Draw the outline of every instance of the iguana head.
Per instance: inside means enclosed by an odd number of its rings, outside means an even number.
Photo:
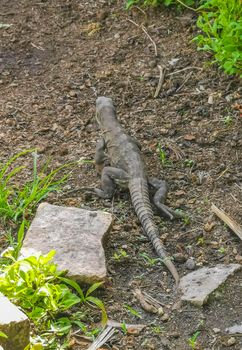
[[[98,97],[96,101],[96,119],[98,123],[99,124],[103,124],[108,118],[110,121],[110,117],[116,119],[115,108],[114,106],[111,98],[106,98],[108,97],[100,96],[102,97]]]

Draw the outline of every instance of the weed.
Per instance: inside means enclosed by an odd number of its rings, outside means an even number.
[[[0,331],[0,337],[5,338],[7,339],[8,337],[4,332]]]
[[[127,333],[127,326],[124,320],[121,324],[121,329],[125,336]]]
[[[153,333],[157,334],[161,334],[163,331],[163,327],[156,325],[157,326],[153,326],[152,329]]]
[[[164,149],[163,149],[161,144],[159,142],[157,145],[157,149],[159,157],[159,159],[162,165],[165,166],[169,166],[173,163],[169,160],[168,161],[167,155]]]
[[[241,2],[238,0],[208,0],[198,8],[202,12],[197,21],[197,25],[202,31],[202,33],[194,38],[200,49],[213,52],[215,58],[213,62],[217,63],[229,74],[240,74],[242,77],[242,49],[241,45],[242,23],[242,11]]]
[[[128,305],[126,304],[124,304],[124,306],[130,313],[131,314],[136,317],[141,319],[142,317],[139,312],[134,309]]]
[[[151,267],[156,265],[158,263],[162,261],[160,258],[151,258],[145,253],[140,253],[139,255],[143,258],[144,258],[145,261],[147,265]]]
[[[189,344],[191,348],[195,350],[196,348],[197,343],[197,339],[200,334],[200,331],[196,331],[188,340],[188,344]]]
[[[32,214],[34,209],[40,201],[47,197],[47,195],[51,192],[60,190],[61,185],[67,180],[68,174],[58,178],[59,173],[65,168],[70,166],[70,164],[66,164],[56,169],[51,171],[46,176],[47,168],[50,163],[46,163],[39,173],[37,169],[37,161],[38,157],[36,152],[33,150],[28,150],[21,152],[11,158],[4,164],[0,166],[0,214],[3,220],[10,220],[14,222],[19,222],[23,217],[28,218]],[[33,173],[32,180],[26,182],[21,186],[14,185],[14,179],[16,182],[16,177],[21,175],[22,172],[25,168],[25,166],[14,166],[14,163],[21,157],[28,155],[30,152],[33,157]]]
[[[185,159],[184,162],[184,166],[187,167],[192,168],[194,166],[195,162],[191,159]]]
[[[186,216],[183,217],[183,222],[185,225],[189,225],[191,222],[190,217]]]
[[[120,260],[125,259],[129,257],[128,253],[123,249],[119,249],[117,253],[116,251],[113,256],[113,259],[116,261],[122,261]]]
[[[206,243],[205,242],[204,237],[199,237],[197,241],[197,244],[195,245],[202,246]]]
[[[218,249],[218,252],[222,254],[225,254],[226,250],[224,247],[222,247]]]
[[[233,122],[233,121],[232,117],[228,115],[229,116],[224,117],[223,121],[226,126],[230,126]]]

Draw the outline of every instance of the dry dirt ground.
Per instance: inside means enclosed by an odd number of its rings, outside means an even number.
[[[96,97],[102,94],[114,98],[121,124],[141,142],[149,175],[168,180],[170,189],[168,202],[171,207],[183,210],[188,217],[184,220],[171,222],[162,220],[156,216],[162,239],[169,254],[175,256],[175,263],[181,275],[189,272],[184,261],[192,257],[197,266],[212,266],[218,263],[242,262],[242,242],[221,221],[211,214],[210,208],[212,203],[223,209],[241,224],[242,214],[242,173],[241,162],[242,148],[239,79],[225,75],[215,67],[211,67],[206,63],[209,56],[198,52],[191,40],[196,31],[193,13],[185,12],[180,16],[173,10],[144,11],[136,8],[129,12],[124,11],[124,1],[86,0],[1,0],[0,22],[12,25],[7,29],[0,29],[1,41],[1,56],[0,63],[1,77],[0,156],[1,162],[20,150],[38,147],[41,162],[51,157],[55,166],[82,158],[93,159],[98,132],[94,117]],[[74,171],[64,194],[50,196],[49,201],[60,204],[103,209],[113,212],[115,221],[106,246],[106,254],[108,269],[108,284],[101,294],[110,317],[121,322],[146,324],[147,328],[138,335],[123,335],[110,341],[108,349],[191,349],[187,341],[198,329],[197,349],[227,349],[229,336],[225,334],[225,328],[241,321],[242,290],[241,273],[229,279],[223,288],[216,292],[207,306],[201,309],[186,305],[178,306],[173,281],[164,266],[141,256],[142,252],[155,259],[151,245],[144,236],[132,209],[128,194],[118,191],[112,203],[87,196],[77,189],[83,186],[92,186],[99,183],[93,163],[81,165]],[[157,315],[149,314],[142,309],[132,293],[138,287],[161,301],[168,316],[166,323]],[[158,64],[166,67],[165,80],[158,98],[153,99],[159,76]],[[139,311],[142,319],[135,317],[124,308],[124,303]],[[242,349],[242,339],[237,337],[232,349]],[[124,250],[128,256],[115,259],[115,253],[120,254]],[[214,328],[221,329],[216,334]],[[156,149],[159,143],[161,152]]]

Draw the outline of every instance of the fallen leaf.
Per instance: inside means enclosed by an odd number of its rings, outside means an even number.
[[[209,232],[213,229],[216,224],[215,222],[207,222],[204,226],[204,230],[207,232]]]
[[[176,194],[174,195],[178,197],[179,196],[183,196],[185,193],[185,191],[181,190],[176,191],[174,194]]]
[[[184,134],[184,139],[188,141],[191,141],[196,139],[196,137],[194,135],[190,134],[186,134],[185,136]]]

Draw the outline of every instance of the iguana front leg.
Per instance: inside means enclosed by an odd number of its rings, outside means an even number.
[[[115,167],[108,166],[103,168],[101,176],[101,189],[97,189],[97,188],[93,189],[94,193],[95,193],[100,197],[105,199],[109,199],[112,198],[115,190],[115,185],[118,184],[125,184],[128,182],[129,178],[128,174],[123,170]]]
[[[99,140],[98,141],[96,145],[95,157],[94,158],[96,170],[98,174],[101,174],[103,169],[105,165],[105,161],[107,160],[107,157],[105,153],[106,145],[105,146],[105,141],[103,138]]]
[[[165,181],[154,178],[149,178],[148,181],[149,185],[150,185],[155,189],[155,193],[153,197],[153,201],[155,205],[161,214],[166,216],[167,217],[171,220],[175,218],[179,218],[183,217],[183,215],[175,211],[164,204],[167,195],[168,189],[167,183]]]

